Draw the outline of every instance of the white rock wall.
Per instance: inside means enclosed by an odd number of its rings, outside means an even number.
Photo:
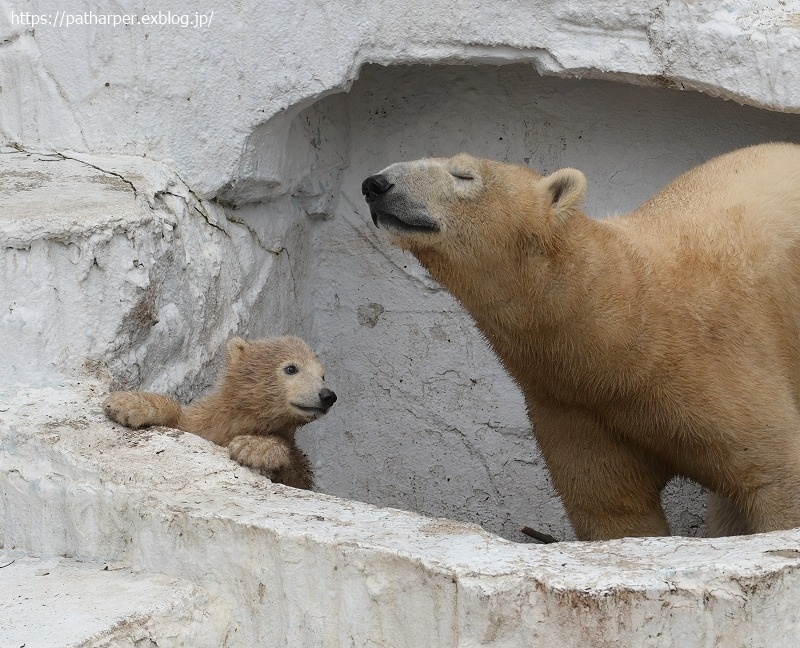
[[[438,0],[423,3],[380,0],[366,4],[358,0],[300,1],[252,0],[229,5],[210,0],[170,2],[168,7],[135,0],[112,6],[93,0],[69,8],[56,0],[8,1],[0,15],[0,137],[33,148],[150,156],[169,164],[201,197],[213,197],[232,181],[261,187],[265,195],[293,184],[294,158],[285,149],[292,117],[300,108],[331,92],[347,88],[364,64],[525,62],[550,75],[620,78],[638,83],[693,88],[756,105],[794,112],[800,111],[800,90],[794,58],[798,45],[797,3],[745,0],[730,4],[596,1],[524,2],[501,0],[477,5]],[[211,19],[206,28],[141,24],[142,18],[159,13]],[[89,14],[135,16],[134,25],[64,24]],[[22,24],[21,13],[47,20],[47,24]],[[273,145],[261,152],[249,149],[260,141],[258,132]],[[249,191],[248,199],[256,200],[260,191]]]
[[[302,257],[302,240],[308,236],[294,221],[291,208],[269,217],[269,210],[260,210],[254,226],[252,214],[242,209],[233,223],[217,205],[200,202],[168,168],[141,158],[92,156],[85,159],[79,154],[33,154],[7,149],[0,153],[0,223],[4,260],[0,270],[0,299],[5,306],[0,319],[0,385],[29,384],[57,384],[66,376],[101,376],[120,388],[142,387],[170,391],[186,398],[213,381],[219,360],[217,353],[228,337],[235,334],[266,335],[293,328],[301,312],[293,296],[295,280],[289,248]]]
[[[0,590],[4,591],[0,605],[0,634],[4,646],[13,647],[59,648],[67,646],[85,648],[125,648],[195,646],[223,646],[225,641],[225,620],[213,619],[208,593],[195,585],[175,578],[137,573],[128,567],[113,563],[78,561],[54,557],[32,557],[17,551],[1,551]]]

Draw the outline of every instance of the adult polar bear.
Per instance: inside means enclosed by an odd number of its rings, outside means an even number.
[[[580,171],[565,168],[545,178],[529,169],[462,155],[394,164],[365,180],[362,189],[375,224],[388,228],[396,245],[411,251],[428,271],[465,306],[523,392],[536,437],[575,531],[582,540],[669,534],[659,495],[668,480],[678,474],[692,478],[716,492],[709,521],[710,535],[800,527],[800,145],[768,144],[728,153],[684,174],[631,214],[595,221],[580,211],[587,181]]]

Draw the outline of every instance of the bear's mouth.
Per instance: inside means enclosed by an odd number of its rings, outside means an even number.
[[[403,220],[397,216],[388,212],[376,210],[371,210],[371,214],[373,222],[376,227],[383,225],[388,228],[397,230],[404,233],[419,231],[438,231],[438,225],[433,222],[426,222],[422,223],[418,222],[410,223]]]
[[[300,405],[295,403],[290,403],[294,408],[303,412],[303,413],[311,415],[316,418],[317,417],[322,416],[327,413],[328,409],[323,407],[312,407]]]
[[[440,230],[439,224],[426,214],[414,214],[406,218],[402,218],[392,213],[374,208],[371,205],[370,212],[373,222],[376,227],[384,226],[389,229],[393,229],[402,233],[412,233],[421,232],[434,233]]]
[[[384,226],[401,234],[426,233],[435,233],[440,231],[440,224],[428,213],[426,205],[413,199],[387,177],[381,174],[367,178],[362,185],[362,192],[369,209],[372,220],[376,227]]]

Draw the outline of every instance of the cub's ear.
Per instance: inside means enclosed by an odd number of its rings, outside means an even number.
[[[230,365],[236,364],[241,358],[243,356],[248,344],[245,340],[239,337],[234,337],[228,341],[226,349],[227,351],[227,360]]]
[[[575,212],[581,208],[585,197],[586,189],[586,178],[582,172],[571,168],[564,168],[542,179],[541,184],[546,203],[550,202],[553,218],[559,222],[564,222]]]

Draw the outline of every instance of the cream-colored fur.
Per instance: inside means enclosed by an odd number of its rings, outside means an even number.
[[[668,534],[668,527],[660,503],[660,490],[675,475],[686,475],[716,492],[709,534],[783,529],[800,526],[800,145],[771,144],[730,152],[684,174],[631,214],[596,221],[581,212],[586,180],[581,172],[567,168],[544,178],[529,169],[466,156],[395,164],[365,181],[363,188],[375,223],[388,228],[395,243],[408,250],[466,307],[524,393],[534,432],[575,531],[582,540]]]
[[[312,465],[295,443],[295,432],[298,427],[323,415],[337,398],[324,381],[324,369],[313,351],[299,338],[283,337],[251,342],[236,337],[228,342],[226,371],[213,394],[193,405],[184,407],[172,398],[147,392],[112,392],[106,400],[103,407],[109,418],[131,428],[159,425],[191,432],[222,446],[227,446],[231,458],[241,464],[263,472],[274,481],[299,488],[314,489]]]

